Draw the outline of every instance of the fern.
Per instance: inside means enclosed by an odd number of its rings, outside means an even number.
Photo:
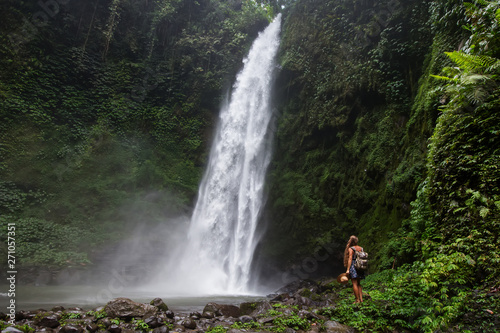
[[[446,55],[461,68],[467,71],[472,71],[474,72],[482,70],[485,72],[489,72],[495,69],[498,69],[498,64],[499,60],[488,56],[482,55],[473,55],[458,51],[451,52],[445,52]]]
[[[436,75],[432,75],[432,73],[430,76],[437,79],[444,81],[453,82],[458,83],[459,81],[458,79],[445,76]]]

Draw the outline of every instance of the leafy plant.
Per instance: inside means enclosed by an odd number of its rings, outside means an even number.
[[[143,321],[145,320],[139,319],[134,319],[133,322],[134,326],[136,330],[144,331],[148,331],[151,330],[151,329],[148,324]]]
[[[223,333],[227,332],[227,328],[224,327],[220,325],[216,325],[216,326],[211,327],[208,329],[207,329],[206,333]]]

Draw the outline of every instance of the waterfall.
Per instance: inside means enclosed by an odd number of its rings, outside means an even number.
[[[191,218],[189,230],[182,252],[176,259],[176,264],[163,274],[165,279],[176,275],[175,282],[169,281],[170,287],[180,294],[186,289],[199,294],[242,294],[249,293],[250,272],[254,251],[259,238],[256,229],[263,204],[265,175],[271,158],[272,118],[271,101],[271,88],[276,65],[275,60],[279,44],[280,22],[280,13],[269,26],[257,37],[244,61],[244,67],[237,76],[229,101],[221,108],[217,130],[212,146],[206,171],[199,189],[197,202]]]

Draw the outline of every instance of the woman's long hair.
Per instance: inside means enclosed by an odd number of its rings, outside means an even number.
[[[346,267],[347,269],[349,257],[349,248],[358,244],[358,239],[356,236],[352,235],[353,236],[350,236],[349,240],[347,243],[344,253],[344,267]]]

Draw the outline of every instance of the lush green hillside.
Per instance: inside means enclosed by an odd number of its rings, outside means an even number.
[[[220,102],[239,68],[243,57],[257,33],[267,24],[271,9],[262,7],[251,1],[234,2],[206,1],[96,1],[66,3],[26,1],[1,1],[2,16],[0,31],[1,74],[0,85],[0,153],[0,209],[3,228],[7,221],[17,221],[18,241],[18,261],[27,264],[53,264],[62,265],[88,262],[88,250],[121,238],[129,233],[128,223],[155,223],[189,211],[198,186]]]
[[[379,250],[388,239],[388,232],[396,230],[409,215],[418,184],[425,178],[425,160],[428,138],[431,134],[437,114],[436,101],[427,100],[429,73],[438,73],[445,63],[443,51],[453,48],[460,35],[457,22],[433,40],[441,8],[438,2],[408,1],[381,1],[374,3],[359,1],[336,1],[330,2],[298,1],[289,9],[285,24],[281,55],[283,69],[279,82],[281,103],[276,152],[271,179],[271,196],[269,207],[271,224],[268,234],[271,245],[264,250],[282,260],[284,256],[293,261],[309,255],[321,243],[329,243],[341,254],[350,234],[357,234],[380,264]],[[290,232],[291,238],[280,237],[283,227]],[[330,265],[341,262],[338,257],[331,257]]]

